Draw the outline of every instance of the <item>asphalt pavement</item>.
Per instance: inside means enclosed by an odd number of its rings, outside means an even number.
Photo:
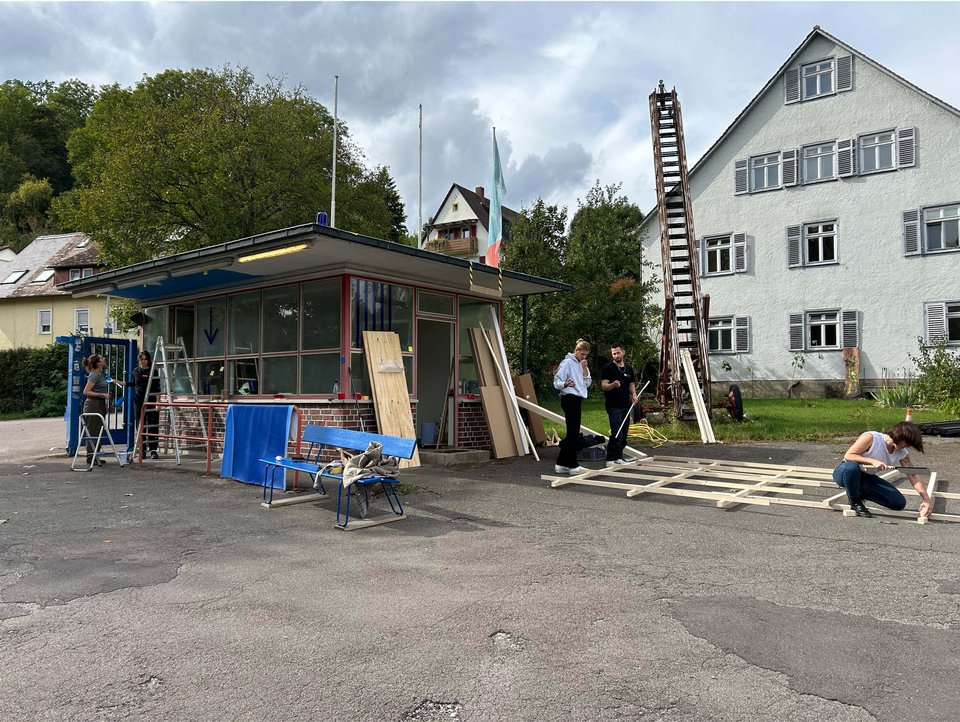
[[[956,720],[960,685],[960,524],[845,518],[836,512],[777,506],[722,509],[693,499],[627,497],[613,490],[569,486],[554,490],[538,476],[551,471],[556,450],[543,450],[541,465],[528,458],[458,468],[404,470],[408,520],[347,533],[334,528],[334,500],[262,510],[257,487],[158,466],[119,468],[114,462],[87,474],[69,471],[69,460],[9,453],[8,422],[2,422],[0,470],[0,604],[0,720]],[[674,445],[660,453],[831,467],[845,444]],[[960,443],[932,442],[924,461],[940,471],[944,490],[958,477]]]

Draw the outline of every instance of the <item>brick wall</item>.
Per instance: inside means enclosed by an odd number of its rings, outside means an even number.
[[[303,401],[296,403],[303,427],[313,424],[356,430],[364,430],[368,432],[378,433],[375,411],[371,401],[357,403],[351,400],[341,402],[319,401],[312,404]],[[459,422],[457,432],[459,448],[491,449],[491,440],[480,400],[459,400],[458,405]],[[203,407],[203,424],[210,424],[209,435],[218,440],[212,442],[211,449],[214,454],[222,453],[224,431],[227,403],[214,405],[209,411]],[[187,407],[175,407],[178,434],[189,436],[203,436],[200,419],[195,409]],[[205,453],[206,445],[200,441],[181,440],[180,449]],[[170,433],[166,410],[161,412],[160,433]],[[416,403],[410,406],[416,430]],[[172,440],[159,439],[161,448],[167,443],[172,448]],[[295,453],[295,445],[291,443],[289,453]],[[331,451],[329,459],[336,458]]]

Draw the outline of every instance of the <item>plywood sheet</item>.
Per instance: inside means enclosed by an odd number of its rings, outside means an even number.
[[[524,374],[522,375],[514,376],[512,380],[515,393],[519,398],[523,398],[537,405],[538,402],[530,374]],[[526,416],[527,424],[532,440],[536,444],[546,444],[547,438],[542,417],[527,412]]]
[[[492,444],[492,453],[496,459],[519,456],[511,430],[508,417],[511,412],[508,408],[503,396],[501,387],[495,386],[484,386],[479,388],[484,413],[490,433]]]
[[[414,439],[416,438],[409,398],[398,335],[393,332],[363,331],[364,353],[371,385],[378,430],[382,434]],[[419,453],[415,447],[413,457],[408,460],[401,459],[400,468],[420,466]],[[398,367],[399,371],[380,370]]]
[[[484,330],[480,328],[470,328],[468,333],[473,351],[475,363],[481,388],[485,386],[500,393],[507,414],[501,417],[498,412],[492,418],[502,423],[513,438],[513,446],[515,453],[510,453],[509,456],[522,455],[525,451],[523,432],[512,401],[513,389],[503,387],[495,356],[492,351],[495,338],[492,330]],[[491,418],[487,419],[492,434]]]

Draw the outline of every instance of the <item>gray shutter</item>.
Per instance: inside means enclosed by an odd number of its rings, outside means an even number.
[[[802,264],[801,239],[802,229],[800,225],[793,225],[786,228],[787,258],[788,264],[788,268],[800,267]]]
[[[902,212],[902,238],[903,252],[904,256],[920,255],[922,251],[920,240],[920,209],[910,209]]]
[[[914,166],[916,161],[916,128],[911,127],[905,128],[898,128],[896,132],[897,138],[897,145],[898,167],[902,168]]]
[[[926,345],[930,346],[939,341],[947,338],[946,309],[946,303],[927,303],[924,308],[924,332]]]
[[[852,90],[853,84],[853,59],[851,55],[840,56],[836,60],[836,86],[838,92],[842,92]]]
[[[744,159],[742,160],[735,160],[734,166],[735,174],[735,195],[748,193],[749,189],[748,176],[748,160]]]
[[[804,351],[804,313],[789,314],[789,351]]]
[[[785,105],[798,102],[800,99],[800,66],[786,70],[784,77],[784,89]]]
[[[734,342],[734,351],[737,353],[749,353],[749,340],[750,318],[743,316],[737,316],[734,320],[735,337]]]
[[[799,181],[798,164],[799,150],[782,151],[782,174],[783,186],[793,186],[797,185]]]
[[[740,273],[746,272],[747,268],[747,242],[745,233],[733,233],[733,239],[734,261],[734,273]]]
[[[837,165],[839,177],[849,177],[856,174],[856,143],[855,139],[846,139],[837,141]]]
[[[859,345],[859,334],[858,311],[853,311],[843,310],[841,313],[841,329],[842,347],[855,347]]]

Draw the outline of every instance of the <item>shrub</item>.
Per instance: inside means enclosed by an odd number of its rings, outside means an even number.
[[[0,377],[0,413],[27,413],[33,416],[57,416],[63,414],[66,406],[66,386],[68,347],[61,343],[53,343],[37,349],[22,348],[0,351],[0,367],[5,371]]]
[[[903,408],[918,405],[920,401],[918,389],[915,379],[905,371],[902,380],[895,375],[889,376],[884,368],[882,387],[872,393],[877,406],[885,408]]]
[[[960,356],[947,350],[947,343],[945,339],[939,341],[930,347],[925,346],[922,338],[918,338],[919,348],[919,356],[909,356],[918,368],[918,375],[916,382],[918,396],[925,403],[946,411],[948,407],[955,407],[960,399]]]

